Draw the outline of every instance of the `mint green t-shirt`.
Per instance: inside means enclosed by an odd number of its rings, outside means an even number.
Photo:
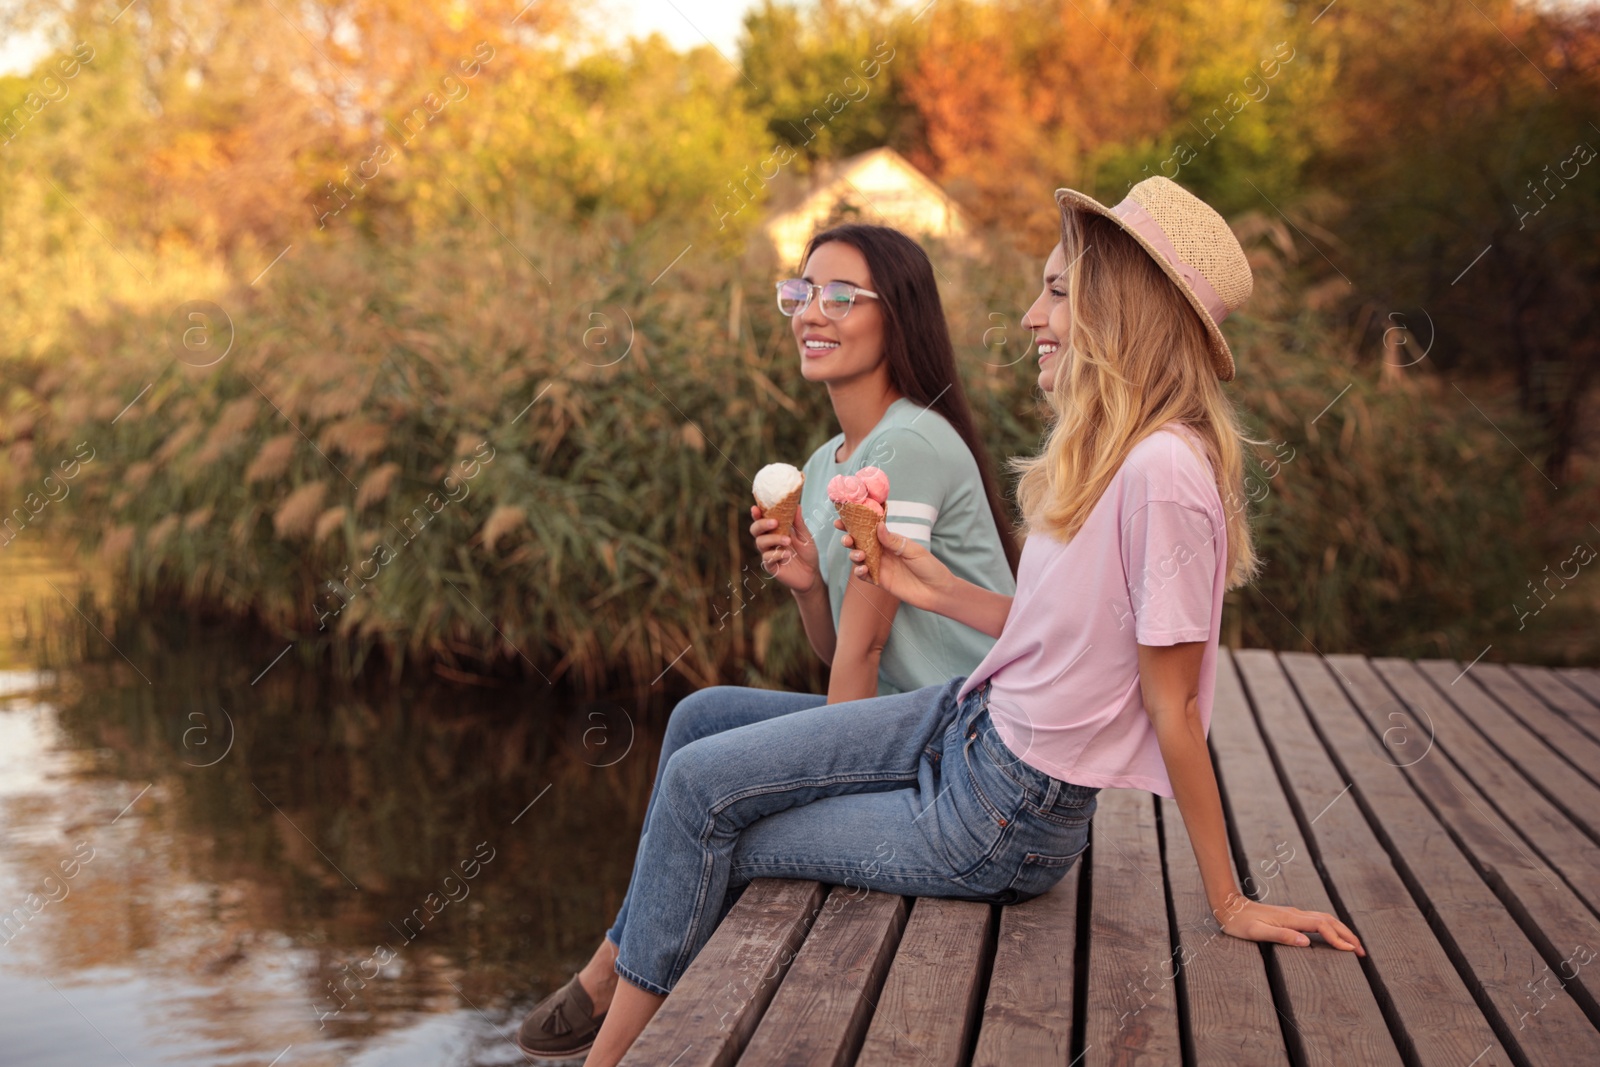
[[[902,397],[891,404],[877,425],[842,463],[833,459],[844,441],[842,432],[819,447],[806,462],[800,510],[818,544],[820,576],[827,586],[836,631],[852,566],[847,549],[839,542],[843,534],[831,525],[838,513],[826,494],[830,479],[874,465],[886,472],[890,483],[885,521],[889,531],[921,542],[958,577],[1009,596],[1016,591],[976,463],[965,442],[942,415]],[[996,639],[946,617],[900,604],[880,658],[878,695],[909,691],[971,673],[994,644]]]

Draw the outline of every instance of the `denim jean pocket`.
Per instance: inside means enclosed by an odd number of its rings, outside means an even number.
[[[973,792],[993,821],[1000,827],[1009,826],[1027,800],[1027,793],[1016,770],[1007,764],[1015,760],[993,734],[993,728],[985,711],[972,721],[960,742]],[[1000,749],[1002,755],[996,755],[995,748]]]
[[[1066,875],[1088,846],[1089,832],[1086,823],[1080,833],[1081,840],[1071,852],[1063,855],[1032,851],[1025,852],[1007,889],[1007,895],[1015,894],[1017,900],[1025,900],[1046,893]]]
[[[1025,798],[1020,788],[991,764],[969,725],[967,733],[955,733],[941,762],[947,764],[939,806],[947,811],[949,822],[941,821],[942,844],[951,875],[961,883],[986,872],[984,880],[992,883],[992,873],[998,856],[1003,853]]]

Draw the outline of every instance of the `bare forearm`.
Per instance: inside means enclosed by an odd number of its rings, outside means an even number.
[[[841,653],[836,656],[830,673],[827,704],[832,704],[873,697],[878,694],[878,679],[881,657],[881,649],[872,649],[864,653]]]
[[[982,587],[952,575],[928,609],[938,614],[964,624],[992,637],[999,636],[1009,615],[1013,601],[1012,597]]]
[[[1230,864],[1224,819],[1217,783],[1196,705],[1192,703],[1186,709],[1158,716],[1157,737],[1177,804],[1187,830],[1210,905],[1221,921],[1241,896]]]
[[[828,696],[829,704],[877,696],[881,658],[891,634],[900,603],[890,594],[866,581],[852,580],[847,583],[839,619]]]
[[[810,643],[819,658],[826,664],[831,665],[836,651],[837,636],[833,621],[831,605],[825,588],[819,580],[810,593],[794,595],[801,617],[803,627]]]

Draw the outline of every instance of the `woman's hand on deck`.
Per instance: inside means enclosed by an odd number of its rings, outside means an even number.
[[[1343,923],[1331,914],[1257,902],[1237,895],[1227,906],[1214,912],[1224,932],[1245,940],[1277,943],[1304,947],[1311,943],[1306,933],[1317,932],[1333,947],[1365,956],[1366,952],[1355,934]]]
[[[816,587],[819,576],[818,553],[814,539],[807,528],[802,515],[796,511],[794,532],[778,531],[777,520],[765,518],[760,507],[753,504],[751,511],[753,521],[749,530],[762,557],[762,568],[797,595],[807,594]]]
[[[876,584],[905,603],[923,610],[939,611],[943,594],[952,584],[952,573],[928,548],[902,534],[890,533],[881,522],[875,529],[881,548],[879,574]],[[859,579],[871,581],[864,551],[856,547],[851,535],[846,531],[840,542],[850,551],[854,575]],[[842,520],[835,519],[835,529],[845,530]]]

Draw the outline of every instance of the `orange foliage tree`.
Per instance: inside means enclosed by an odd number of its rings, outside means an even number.
[[[1176,42],[1155,31],[1156,9],[1063,0],[1001,0],[992,4],[960,0],[930,9],[916,68],[906,75],[906,91],[921,115],[927,142],[912,158],[970,207],[982,222],[998,224],[1036,243],[1057,233],[1056,214],[1046,191],[1085,175],[1089,158],[1105,145],[1152,137],[1170,121],[1170,100],[1179,78]]]

